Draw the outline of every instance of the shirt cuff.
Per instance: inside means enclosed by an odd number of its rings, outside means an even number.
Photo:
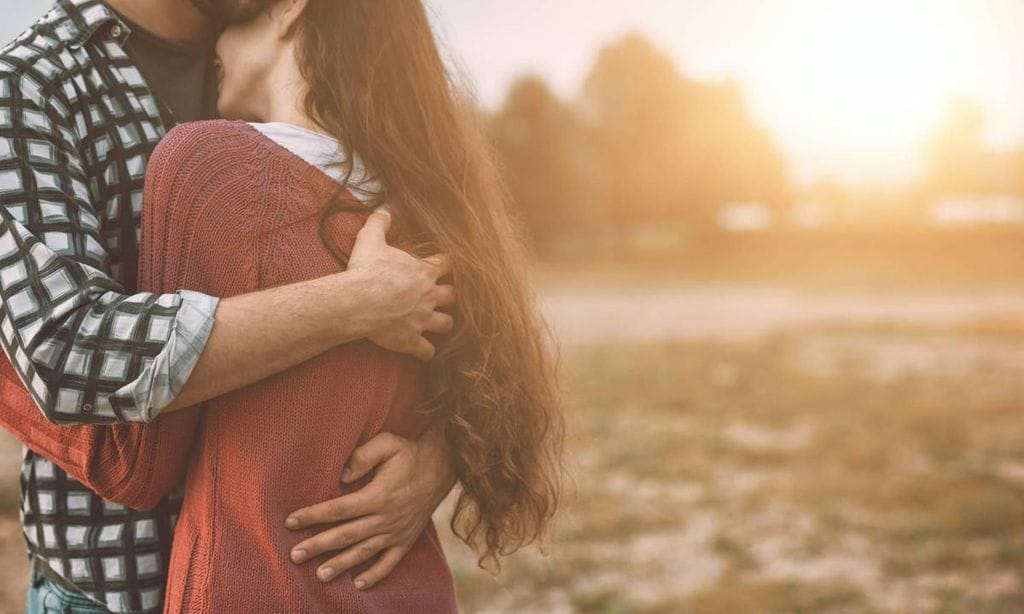
[[[138,377],[129,386],[117,391],[114,395],[132,398],[137,413],[133,421],[150,422],[158,416],[161,410],[177,397],[198,361],[214,325],[214,317],[220,298],[191,290],[180,290],[176,292],[182,299],[172,326],[172,330],[165,346],[145,367]]]

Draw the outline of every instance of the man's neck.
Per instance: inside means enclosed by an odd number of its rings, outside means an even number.
[[[112,8],[145,29],[170,42],[189,45],[210,41],[217,33],[217,25],[205,15],[189,0],[103,0]]]

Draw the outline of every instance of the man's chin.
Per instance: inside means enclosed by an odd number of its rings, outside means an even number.
[[[267,3],[263,0],[191,0],[192,4],[198,8],[203,14],[220,23],[227,24],[248,20],[263,8]]]
[[[213,0],[191,0],[191,3],[206,16],[219,21],[221,19],[220,12],[217,7],[222,3]]]

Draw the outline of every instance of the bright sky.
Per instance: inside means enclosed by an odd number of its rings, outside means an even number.
[[[686,73],[701,79],[735,78],[744,87],[754,113],[774,134],[790,158],[796,178],[806,182],[822,175],[852,182],[896,184],[911,180],[920,169],[921,143],[939,121],[951,97],[964,96],[981,104],[989,117],[988,139],[998,147],[1024,143],[1024,2],[1016,0],[688,0],[427,0],[447,51],[464,65],[485,105],[497,106],[512,78],[530,71],[544,76],[565,99],[576,96],[600,46],[631,30],[641,31],[672,56]],[[45,0],[1,0],[0,38],[10,38],[50,4]]]

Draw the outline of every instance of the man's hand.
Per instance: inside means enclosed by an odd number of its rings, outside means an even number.
[[[367,338],[384,348],[426,360],[432,359],[436,348],[423,336],[425,332],[449,333],[453,325],[452,316],[435,309],[455,302],[454,286],[436,282],[451,269],[447,255],[438,254],[422,259],[388,244],[385,236],[390,224],[390,212],[372,212],[357,233],[347,270],[325,276],[220,299],[215,314],[215,323],[196,365],[178,395],[159,412],[178,411],[264,379],[347,342]]]
[[[342,478],[345,483],[357,480],[377,466],[376,472],[371,481],[361,489],[330,501],[298,510],[289,516],[286,525],[290,530],[325,524],[334,526],[294,546],[291,554],[293,562],[300,563],[327,552],[339,551],[338,555],[319,565],[316,574],[321,581],[329,581],[345,570],[362,563],[383,551],[379,561],[353,581],[358,588],[368,588],[389,574],[420,537],[435,511],[457,482],[441,429],[433,427],[418,440],[409,440],[387,432],[380,433],[354,451]]]
[[[455,302],[454,287],[449,284],[439,284],[438,279],[451,271],[450,258],[444,254],[437,254],[421,259],[401,249],[388,245],[385,235],[390,226],[391,214],[385,209],[379,209],[370,215],[358,234],[348,262],[348,271],[359,275],[373,283],[382,300],[375,313],[381,323],[365,336],[383,348],[413,355],[424,361],[430,360],[435,352],[435,346],[422,335],[426,331],[444,333],[451,332],[453,325],[453,316],[435,309]]]

